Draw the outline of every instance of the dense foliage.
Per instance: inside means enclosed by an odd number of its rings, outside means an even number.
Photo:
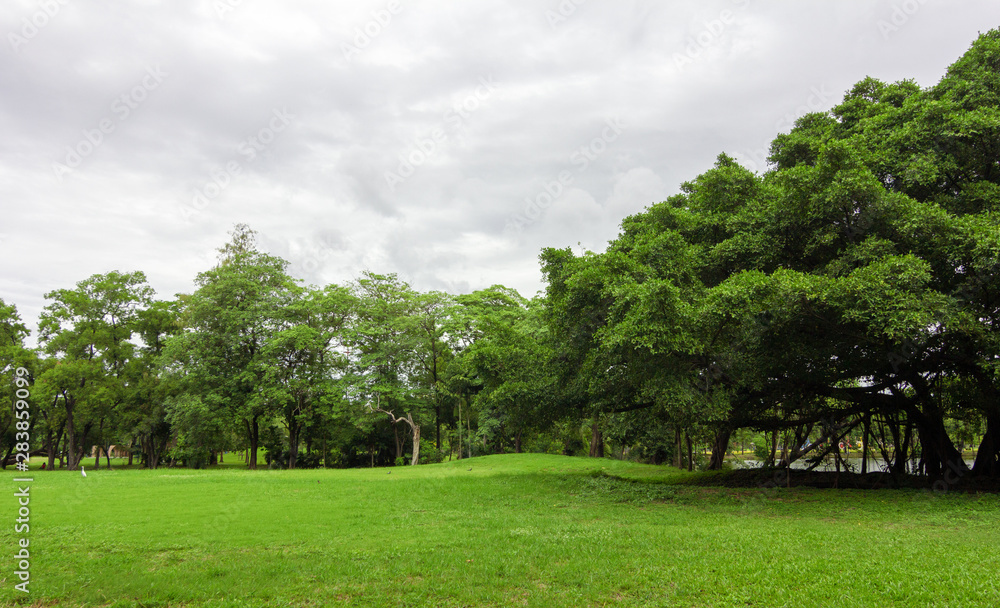
[[[817,459],[838,448],[851,433],[879,449],[887,465],[900,473],[919,443],[918,469],[933,476],[964,474],[968,469],[948,429],[964,422],[983,431],[974,470],[996,477],[1000,452],[1000,287],[998,283],[1000,179],[1000,33],[983,35],[935,87],[923,91],[912,82],[885,84],[869,78],[857,84],[831,112],[808,114],[771,144],[772,170],[757,176],[721,154],[714,168],[682,187],[682,193],[622,222],[622,232],[604,254],[575,257],[570,250],[546,250],[541,257],[548,280],[549,313],[560,347],[561,377],[572,401],[607,411],[650,409],[679,429],[707,427],[714,436],[713,465],[719,466],[733,430],[748,428],[784,435],[782,460],[792,461],[812,449]]]

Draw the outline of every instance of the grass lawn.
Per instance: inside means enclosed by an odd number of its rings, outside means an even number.
[[[506,455],[411,468],[253,472],[237,469],[88,471],[87,479],[73,471],[34,471],[30,494],[31,594],[15,591],[16,510],[14,471],[5,471],[7,524],[0,526],[4,556],[0,605],[75,606],[715,606],[863,607],[902,606],[996,607],[1000,602],[1000,496],[897,490],[733,489],[677,485],[691,475],[671,469],[604,460],[543,455]]]

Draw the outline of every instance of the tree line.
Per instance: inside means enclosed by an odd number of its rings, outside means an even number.
[[[32,371],[31,431],[36,451],[47,457],[47,468],[78,468],[86,454],[96,453],[94,467],[99,467],[102,453],[109,467],[112,445],[123,449],[152,469],[166,462],[196,467],[216,463],[221,452],[246,451],[248,468],[257,468],[258,448],[265,448],[270,467],[352,466],[436,461],[448,454],[460,457],[505,449],[510,441],[519,452],[527,429],[542,428],[534,416],[548,403],[519,384],[546,376],[540,305],[501,285],[459,296],[415,290],[396,276],[366,272],[350,284],[305,287],[287,273],[288,262],[257,249],[254,230],[238,224],[220,251],[217,266],[196,276],[196,290],[170,301],[158,300],[142,272],[108,272],[80,281],[75,288],[51,291],[39,322],[38,348],[23,346],[28,333],[14,306],[3,304],[1,322],[4,330],[3,371],[6,377],[22,366]],[[5,409],[3,448],[9,458],[13,445],[13,419]]]
[[[1000,31],[983,33],[935,86],[923,89],[909,79],[891,84],[865,77],[831,111],[806,114],[771,144],[768,170],[754,174],[725,153],[678,194],[622,221],[620,234],[600,253],[547,248],[539,255],[546,291],[530,300],[501,285],[463,295],[416,291],[395,275],[366,272],[349,284],[306,287],[287,274],[287,261],[257,250],[252,229],[238,224],[214,267],[198,275],[194,293],[157,301],[142,272],[111,272],[47,294],[36,349],[25,349],[26,329],[12,306],[0,302],[0,367],[7,387],[16,366],[32,370],[32,437],[52,468],[58,456],[72,469],[94,446],[108,457],[110,445],[124,446],[146,466],[212,464],[222,452],[245,449],[250,469],[264,446],[270,466],[366,466],[422,462],[494,452],[531,450],[627,457],[694,468],[696,445],[712,452],[705,466],[720,469],[733,439],[756,433],[767,464],[840,462],[844,439],[863,445],[861,469],[936,476],[1000,476],[1000,207]],[[0,413],[0,447],[9,455],[14,440],[12,406]],[[962,456],[963,445],[978,448],[971,469]]]

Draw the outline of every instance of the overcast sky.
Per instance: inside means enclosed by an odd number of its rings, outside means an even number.
[[[2,0],[0,70],[0,298],[18,306],[23,319],[33,326],[49,292],[102,272],[143,270],[161,299],[192,291],[195,274],[211,267],[235,222],[245,222],[260,233],[260,247],[289,260],[293,275],[317,285],[352,280],[363,270],[397,273],[417,289],[462,293],[501,282],[530,297],[543,288],[537,257],[544,246],[600,250],[617,235],[620,220],[676,193],[680,184],[709,168],[722,151],[761,171],[768,142],[806,111],[830,109],[854,83],[869,75],[889,82],[912,77],[922,86],[933,85],[981,32],[1000,25],[1000,3],[995,0],[783,1],[524,0],[461,2],[286,0]]]

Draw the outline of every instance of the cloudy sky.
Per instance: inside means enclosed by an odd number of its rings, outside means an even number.
[[[233,224],[243,221],[259,232],[261,247],[290,261],[293,274],[313,285],[349,281],[363,270],[397,273],[417,288],[462,293],[501,282],[529,296],[543,288],[536,255],[546,246],[601,250],[616,234],[621,219],[677,192],[680,183],[708,169],[721,151],[760,171],[768,142],[804,112],[829,109],[866,74],[888,81],[913,78],[922,86],[933,85],[981,32],[1000,25],[1000,4],[995,0],[777,1],[525,0],[454,2],[399,0],[2,0],[0,61],[0,296],[33,325],[49,291],[110,270],[143,270],[161,299],[192,290],[195,274],[211,267]]]

